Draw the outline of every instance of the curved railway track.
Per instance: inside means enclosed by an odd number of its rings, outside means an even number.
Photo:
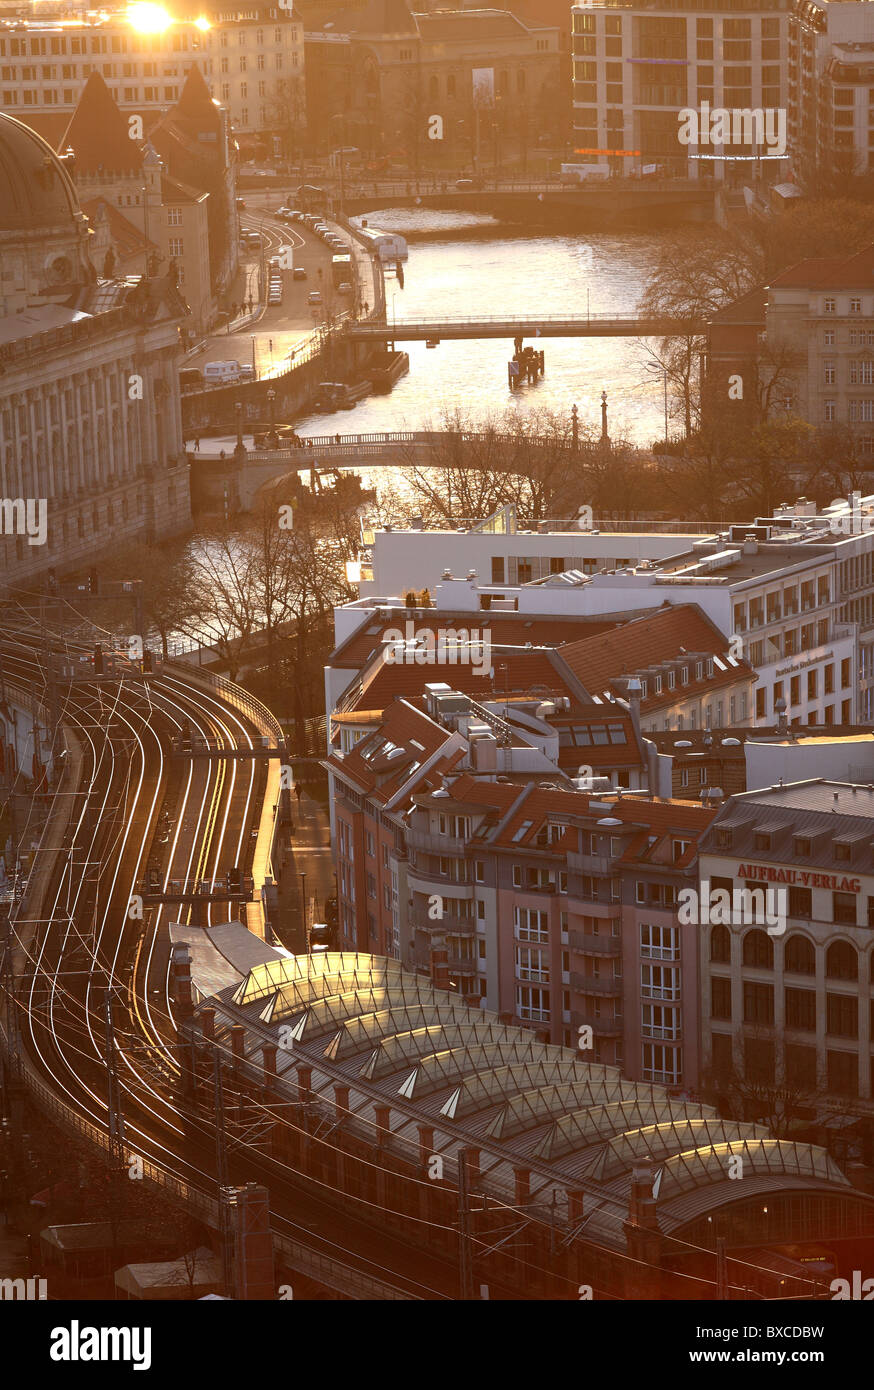
[[[61,724],[71,733],[77,749],[78,787],[61,792],[73,802],[60,848],[49,843],[51,815],[34,861],[44,854],[54,859],[38,921],[31,918],[31,885],[11,915],[16,987],[14,1000],[26,1077],[71,1121],[94,1137],[109,1134],[105,993],[111,990],[125,1152],[138,1155],[176,1187],[204,1201],[216,1192],[215,1129],[180,1096],[173,1004],[170,995],[168,906],[146,907],[142,920],[128,912],[149,863],[160,857],[161,883],[191,885],[206,879],[213,890],[231,867],[247,872],[253,828],[261,818],[263,760],[171,756],[171,741],[186,728],[220,748],[251,748],[264,731],[231,705],[175,672],[153,676],[71,680],[61,692]],[[323,1260],[339,1261],[361,1280],[408,1298],[446,1298],[446,1279],[429,1286],[336,1240],[336,1211],[311,1192],[302,1204],[300,1184],[271,1165],[268,1175],[273,1230],[288,1241],[304,1244]],[[0,629],[0,650],[6,682],[45,698],[47,652],[78,658],[92,648],[48,642],[35,625]],[[207,922],[229,920],[226,903],[207,905]],[[330,1214],[329,1235],[318,1233],[311,1218]],[[246,1155],[255,1176],[264,1156],[256,1151]],[[188,921],[191,910],[180,906],[173,917]]]

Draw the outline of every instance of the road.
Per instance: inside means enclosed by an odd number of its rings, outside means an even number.
[[[247,284],[258,283],[263,266],[284,247],[292,248],[293,266],[302,266],[307,272],[307,280],[294,280],[291,268],[280,271],[283,279],[283,302],[277,306],[265,306],[252,323],[211,335],[198,350],[186,359],[185,366],[203,369],[206,362],[226,360],[252,363],[259,378],[288,368],[290,356],[322,320],[325,310],[331,307],[334,295],[331,285],[331,249],[307,230],[285,224],[263,212],[246,209],[240,216],[241,229],[260,233],[263,247],[257,252],[240,253],[247,270]],[[321,311],[310,306],[306,299],[312,289],[321,289],[325,303]],[[274,207],[279,203],[275,194],[269,203]]]

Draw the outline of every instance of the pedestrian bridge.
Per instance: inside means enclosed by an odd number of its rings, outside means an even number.
[[[643,337],[693,336],[706,334],[707,321],[697,316],[663,317],[587,313],[572,315],[552,315],[512,317],[505,315],[446,316],[429,319],[404,319],[384,324],[372,321],[346,322],[342,330],[343,338],[354,341],[431,341],[496,338]]]
[[[244,461],[235,456],[222,461],[222,471],[235,464],[238,502],[243,511],[250,509],[260,486],[291,471],[353,467],[364,464],[369,468],[384,466],[465,466],[470,460],[464,456],[471,447],[515,443],[519,452],[519,467],[523,469],[533,447],[553,451],[573,448],[571,437],[564,441],[559,438],[528,439],[491,433],[443,431],[402,431],[318,436],[302,439],[298,447],[247,451]],[[577,450],[582,458],[600,445],[580,439]],[[514,459],[511,451],[501,459],[495,458],[492,466],[513,468]]]

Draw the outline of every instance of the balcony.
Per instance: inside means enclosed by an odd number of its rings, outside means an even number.
[[[621,998],[623,982],[621,978],[611,977],[600,977],[572,972],[570,981],[572,989],[578,993],[603,997]]]
[[[409,849],[419,850],[436,856],[445,857],[460,856],[464,855],[467,843],[464,839],[452,837],[435,832],[415,830],[411,829],[406,832],[406,842]]]
[[[575,851],[568,851],[566,855],[568,868],[588,874],[611,876],[613,871],[611,858],[607,855],[583,853]]]
[[[443,918],[433,918],[429,917],[427,908],[414,908],[409,910],[408,921],[416,930],[430,935],[436,933],[443,935],[460,935],[473,938],[476,932],[476,919],[461,916],[451,912],[444,912]]]
[[[620,936],[604,935],[597,935],[571,930],[569,934],[569,944],[572,950],[587,954],[609,957],[619,957],[621,953],[621,940]]]
[[[661,1026],[642,1024],[641,1029],[641,1038],[648,1040],[675,1042],[680,1043],[682,1039],[682,1029],[679,1025],[675,1026]]]
[[[598,1018],[575,1010],[571,1016],[571,1024],[573,1029],[578,1029],[582,1026],[590,1026],[596,1036],[608,1038],[622,1037],[624,1029],[624,1022],[623,1018],[615,1019]]]
[[[448,964],[449,973],[459,975],[472,976],[477,973],[477,962],[474,958],[449,955]]]

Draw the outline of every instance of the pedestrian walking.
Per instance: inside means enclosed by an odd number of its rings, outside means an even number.
[[[195,438],[194,444],[194,448],[195,452],[199,452],[200,448],[200,438],[199,436]]]
[[[300,803],[302,792],[302,787],[300,783],[295,783],[294,788],[295,794],[298,804]]]

